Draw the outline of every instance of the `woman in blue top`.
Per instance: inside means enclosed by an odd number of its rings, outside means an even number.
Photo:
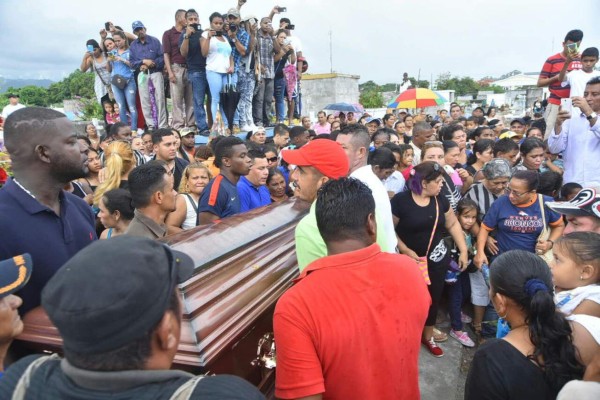
[[[109,53],[109,60],[112,66],[111,78],[118,74],[127,80],[126,86],[121,89],[113,83],[112,88],[115,99],[119,106],[120,114],[120,120],[127,123],[127,110],[129,110],[131,119],[130,124],[133,131],[137,130],[137,121],[136,96],[137,88],[130,62],[129,61],[130,53],[127,39],[124,33],[120,31],[116,31],[113,36],[117,48]]]
[[[515,172],[511,179],[507,190],[508,194],[499,198],[492,204],[483,221],[477,239],[477,253],[474,259],[475,265],[480,268],[482,264],[489,264],[485,252],[485,244],[490,232],[496,231],[496,236],[498,251],[494,256],[510,250],[520,249],[541,255],[552,249],[554,242],[561,236],[564,229],[564,224],[560,215],[547,207],[545,203],[553,201],[552,197],[538,195],[537,190],[539,183],[539,175],[537,171],[528,170]],[[544,228],[540,197],[543,197],[546,223],[550,229],[550,235],[547,241],[538,241],[539,237]]]

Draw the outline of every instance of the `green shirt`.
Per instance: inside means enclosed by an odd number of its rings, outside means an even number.
[[[307,266],[314,261],[320,258],[327,256],[327,248],[325,242],[321,236],[317,225],[316,214],[316,201],[314,201],[310,208],[309,214],[302,218],[295,230],[295,239],[297,260],[300,272]],[[385,238],[385,230],[384,225],[380,220],[381,216],[376,212],[377,234],[377,242],[383,250],[387,244]]]

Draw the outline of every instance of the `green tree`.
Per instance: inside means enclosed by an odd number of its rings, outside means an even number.
[[[384,101],[380,91],[371,90],[369,91],[364,91],[360,94],[359,101],[365,108],[379,108],[384,106]]]
[[[474,95],[481,90],[490,90],[495,92],[493,93],[502,93],[505,91],[501,88],[496,86],[482,86],[471,77],[465,77],[451,76],[448,72],[439,75],[436,81],[436,88],[439,90],[455,90],[457,96],[468,95]]]
[[[30,85],[31,86],[26,86],[18,90],[18,93],[20,97],[20,102],[26,105],[31,106],[40,106],[45,107],[49,105],[48,100],[48,94],[46,89],[41,87]]]
[[[371,80],[369,81],[368,81],[359,85],[359,91],[361,92],[376,91],[380,91],[380,86],[375,83],[375,82]]]

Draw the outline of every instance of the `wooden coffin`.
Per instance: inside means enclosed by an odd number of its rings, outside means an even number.
[[[255,384],[266,394],[272,391],[274,380],[274,358],[272,340],[272,318],[276,301],[291,284],[298,272],[294,240],[294,230],[299,220],[307,213],[309,205],[301,201],[289,200],[279,204],[265,207],[224,219],[217,223],[183,232],[163,239],[170,246],[191,256],[196,266],[193,277],[180,286],[183,298],[182,336],[173,367],[186,370],[196,374],[235,374]],[[29,313],[25,318],[25,329],[19,339],[28,346],[39,351],[59,351],[62,343],[58,332],[40,308]]]

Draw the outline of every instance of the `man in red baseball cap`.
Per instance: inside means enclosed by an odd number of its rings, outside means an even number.
[[[310,142],[296,150],[282,150],[281,155],[284,161],[295,167],[290,175],[290,181],[296,197],[306,201],[312,203],[309,214],[302,219],[297,226],[295,232],[296,253],[300,270],[304,269],[310,262],[327,255],[327,248],[319,232],[316,219],[316,202],[317,192],[324,183],[332,179],[338,179],[347,176],[349,171],[349,161],[341,145],[328,139],[319,139]]]

